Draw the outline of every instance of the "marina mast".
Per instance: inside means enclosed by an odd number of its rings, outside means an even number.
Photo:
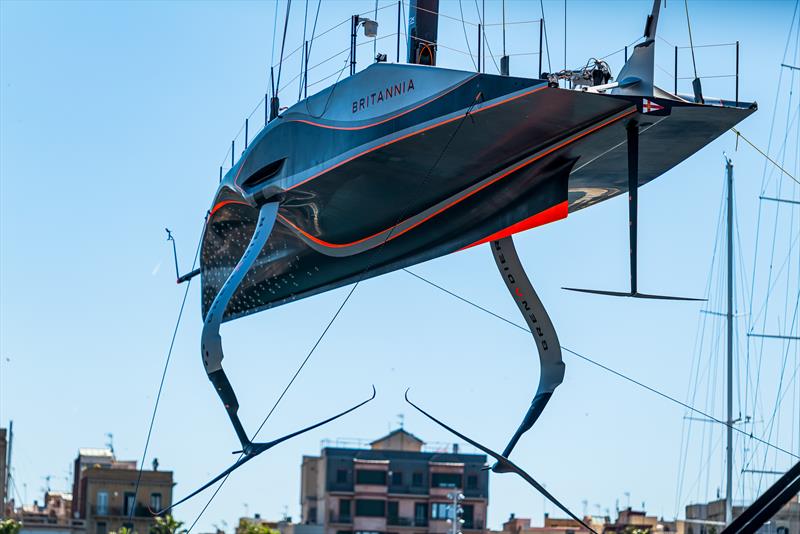
[[[726,464],[726,486],[725,523],[730,524],[733,519],[732,506],[733,492],[732,488],[733,440],[733,313],[733,165],[730,159],[726,157],[727,193],[727,311],[726,315],[727,321],[727,392]]]

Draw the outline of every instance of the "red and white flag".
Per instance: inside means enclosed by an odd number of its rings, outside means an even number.
[[[663,110],[665,106],[662,106],[652,101],[647,99],[643,99],[642,108],[642,113],[648,113]]]

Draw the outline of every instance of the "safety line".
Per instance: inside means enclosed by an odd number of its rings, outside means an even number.
[[[734,430],[746,435],[756,441],[773,448],[795,458],[800,458],[800,457],[782,448],[743,431],[694,407],[658,390],[609,367],[562,345],[561,348],[579,358],[634,384],[685,408],[722,425],[731,427]],[[436,288],[468,304],[497,318],[513,326],[530,334],[530,330],[475,303],[427,279],[416,273],[404,268],[403,271]]]
[[[136,482],[134,493],[134,506],[131,507],[128,520],[132,521],[137,502],[138,492],[143,474],[144,466],[154,424],[160,401],[176,338],[181,321],[191,284],[191,279],[188,279],[173,332],[162,373],[158,390],[150,421],[143,453]],[[202,242],[202,232],[201,234],[192,265],[191,272],[195,269]],[[176,268],[177,266],[177,255],[176,257]]]
[[[767,159],[771,163],[776,167],[784,174],[790,178],[797,183],[800,184],[800,181],[787,171],[779,164],[754,144],[741,133],[734,127],[730,127],[731,131],[735,133],[739,137],[740,137],[754,149]]]

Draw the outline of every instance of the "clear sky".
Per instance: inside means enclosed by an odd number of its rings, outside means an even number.
[[[78,447],[103,446],[110,431],[119,458],[140,459],[162,366],[184,288],[176,286],[165,225],[175,232],[182,267],[187,270],[226,148],[266,89],[273,48],[274,2],[14,2],[0,0],[0,426],[15,421],[14,470],[17,490],[32,502],[50,474],[53,488],[63,488]],[[758,201],[759,194],[798,199],[798,185],[768,169],[763,189],[764,159],[729,133],[640,191],[640,290],[699,296],[711,287],[714,299],[707,304],[612,299],[564,292],[562,286],[625,288],[627,281],[627,206],[622,197],[517,237],[519,251],[558,329],[562,344],[723,418],[720,321],[707,324],[697,373],[696,333],[704,306],[723,310],[712,263],[724,182],[723,150],[736,164],[742,291],[737,310],[747,313],[757,235],[761,260],[755,266],[754,309],[764,305],[768,276],[775,280],[771,303],[753,329],[797,333],[798,210]],[[430,442],[452,441],[451,436],[414,413],[401,398],[407,386],[421,404],[473,437],[501,450],[529,404],[540,371],[530,337],[400,272],[362,283],[260,436],[269,439],[323,418],[366,397],[375,383],[379,397],[361,411],[264,454],[232,477],[198,524],[199,533],[233,522],[247,510],[275,519],[285,511],[298,519],[301,456],[319,453],[321,439],[343,437],[376,438],[397,426],[398,414],[405,414],[405,428]],[[687,502],[710,498],[723,487],[720,427],[696,422],[688,440],[684,409],[565,353],[567,375],[538,424],[520,443],[513,457],[578,513],[630,503],[672,518]],[[695,44],[741,42],[741,99],[759,101],[760,110],[740,127],[761,148],[769,145],[771,117],[778,111],[770,153],[797,175],[797,95],[787,96],[800,79],[781,69],[795,2],[689,2]],[[177,341],[147,459],[175,472],[175,496],[182,496],[228,465],[238,444],[199,360],[199,284],[194,284]],[[224,325],[227,370],[238,392],[246,428],[257,426],[346,294],[345,288]],[[741,320],[737,405],[755,420],[754,432],[787,449],[800,450],[797,374],[798,343],[746,347]],[[619,49],[640,37],[650,1],[570,2],[567,7],[567,60],[572,67]],[[417,266],[415,271],[515,321],[518,317],[486,245]],[[512,512],[541,522],[543,499],[514,476],[491,476],[490,526],[497,527]],[[673,44],[689,44],[683,2],[671,1],[661,15],[657,83],[672,88]],[[442,18],[439,60],[442,66],[472,69],[465,42],[461,23]],[[544,1],[552,68],[564,66],[564,2]],[[702,77],[733,73],[733,48],[697,48],[697,70]],[[375,5],[366,1],[323,2],[317,33]],[[757,446],[737,437],[737,498],[751,498],[757,488],[750,475],[738,473]],[[347,48],[349,28],[345,23],[314,46],[312,64]],[[536,25],[509,28],[508,52],[527,53],[537,49]],[[304,1],[295,0],[286,43],[287,54],[302,42]],[[507,1],[507,21],[539,19],[539,3]],[[711,78],[703,82],[706,94],[733,98],[732,78]],[[536,56],[513,56],[511,74],[534,75]],[[175,511],[178,518],[191,523],[206,500],[202,496]],[[395,32],[395,3],[380,11],[381,36]],[[750,468],[788,468],[789,457],[755,459]],[[343,55],[310,74],[311,83],[341,68]],[[778,391],[786,392],[777,428],[767,428]],[[297,55],[287,61],[281,84],[286,86],[298,72]],[[487,22],[500,22],[501,3],[488,1]],[[691,55],[681,51],[681,76],[691,76]],[[463,1],[464,18],[477,22],[475,2]],[[442,13],[458,18],[459,3],[442,1]],[[488,37],[494,55],[503,48],[495,26]],[[793,34],[785,61],[797,65],[797,44]],[[394,37],[386,37],[376,47],[394,57]],[[373,53],[369,42],[359,48],[360,68]],[[282,104],[295,102],[297,82],[285,90]],[[757,377],[762,395],[747,411]],[[608,58],[614,73],[622,66],[621,53]],[[684,476],[680,450],[688,442]],[[794,125],[782,150],[787,122]]]

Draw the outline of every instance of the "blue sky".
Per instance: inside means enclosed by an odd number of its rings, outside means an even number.
[[[0,1],[0,425],[15,421],[14,470],[18,491],[38,499],[46,474],[61,489],[78,448],[102,445],[111,431],[119,458],[140,458],[163,363],[182,294],[176,285],[165,225],[175,231],[182,265],[187,268],[230,141],[265,93],[272,54],[274,2],[16,2]],[[362,283],[260,436],[279,436],[365,398],[374,382],[379,398],[359,412],[277,448],[235,473],[197,525],[200,533],[236,520],[247,509],[275,519],[285,511],[298,518],[300,456],[318,453],[321,439],[343,437],[376,438],[395,426],[402,412],[407,429],[430,442],[451,441],[451,436],[414,414],[401,397],[407,386],[419,402],[460,430],[501,449],[528,405],[538,379],[538,364],[530,337],[400,272]],[[617,499],[672,518],[687,502],[713,497],[722,483],[719,427],[695,423],[691,439],[685,435],[685,410],[565,353],[567,375],[541,419],[515,450],[515,459],[576,511],[612,508]],[[712,357],[722,323],[706,323],[703,350],[695,350],[701,304],[619,300],[563,292],[561,286],[625,287],[627,283],[627,210],[623,197],[517,237],[519,251],[557,327],[562,344],[723,418],[722,363]],[[759,202],[758,194],[798,199],[798,185],[764,167],[764,159],[729,133],[640,191],[640,290],[700,296],[719,287],[713,254],[723,188],[723,150],[735,159],[741,253],[742,313],[752,285],[756,310],[764,304],[771,262],[775,288],[754,330],[791,331],[797,288],[797,211]],[[740,127],[761,148],[770,144],[770,123],[777,110],[771,153],[797,175],[797,95],[787,96],[798,80],[780,69],[795,2],[694,2],[689,3],[695,44],[741,42],[741,99],[758,101],[761,109]],[[226,466],[237,443],[199,361],[199,285],[191,289],[148,454],[176,474],[175,496],[183,495]],[[246,427],[257,426],[346,294],[342,289],[224,325],[226,368],[237,389]],[[785,448],[799,451],[797,345],[748,346],[741,320],[737,404],[745,405],[745,377],[755,377],[755,360],[762,361],[754,430]],[[619,49],[639,38],[650,1],[568,2],[567,61],[572,67]],[[417,266],[415,271],[513,320],[518,319],[486,245]],[[495,475],[491,480],[490,526],[499,526],[511,512],[541,521],[543,500],[519,479]],[[672,44],[688,45],[685,13],[681,2],[669,2],[659,26],[657,82],[671,89]],[[563,1],[544,1],[553,69],[563,65]],[[697,70],[702,77],[733,73],[733,48],[697,48]],[[375,6],[372,1],[323,2],[317,33]],[[312,64],[348,47],[346,24],[322,38],[312,53]],[[537,49],[536,25],[509,28],[508,52],[527,53]],[[379,12],[382,40],[376,47],[394,57],[395,3]],[[458,51],[466,49],[461,23],[442,18],[440,43]],[[539,3],[507,1],[507,21],[539,19]],[[301,44],[304,2],[295,0],[286,53]],[[295,102],[297,55],[286,60],[283,105]],[[472,69],[469,55],[441,48],[440,66]],[[731,78],[710,78],[703,84],[707,94],[733,98]],[[534,75],[536,56],[512,57],[512,74]],[[339,70],[345,58],[338,56],[309,75],[311,83]],[[177,518],[191,522],[206,500],[202,496],[176,511]],[[770,436],[766,427],[777,391],[788,391]],[[750,498],[758,485],[737,473],[737,498]],[[787,456],[760,458],[755,463],[768,469],[789,467]],[[737,472],[755,446],[737,438]],[[501,4],[487,1],[487,22],[499,22]],[[685,477],[678,476],[683,438],[689,440]],[[442,1],[442,13],[459,17],[458,2]],[[681,76],[691,75],[689,51],[681,52]],[[475,3],[464,1],[464,18],[477,22]],[[372,44],[359,47],[360,68],[372,54]],[[500,35],[494,26],[488,42],[500,54]],[[779,150],[787,123],[793,124],[785,151]],[[609,57],[613,73],[622,66],[622,54]],[[798,61],[794,35],[786,62]],[[707,306],[722,309],[719,292]],[[752,262],[758,237],[760,260]]]

